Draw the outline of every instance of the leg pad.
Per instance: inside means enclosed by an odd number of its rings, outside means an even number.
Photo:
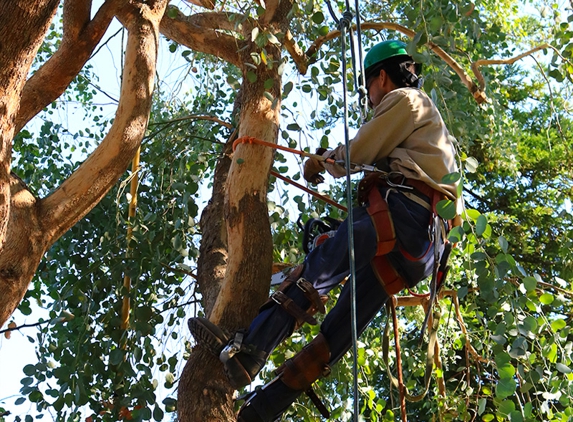
[[[318,378],[326,376],[330,373],[330,368],[328,364],[330,357],[330,348],[323,334],[319,333],[317,337],[303,348],[303,349],[292,358],[286,361],[277,371],[281,377],[281,381],[290,388],[297,390],[307,390]]]

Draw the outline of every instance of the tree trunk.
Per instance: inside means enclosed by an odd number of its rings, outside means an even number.
[[[272,265],[272,242],[267,205],[268,176],[273,162],[274,150],[260,145],[239,143],[232,157],[227,180],[223,214],[220,210],[218,216],[223,216],[226,224],[225,231],[216,223],[203,229],[203,243],[211,238],[210,230],[226,235],[227,252],[224,279],[219,283],[214,281],[202,287],[202,292],[209,300],[205,302],[206,313],[213,322],[230,332],[248,327],[260,306],[268,298]],[[209,356],[198,344],[184,368],[179,384],[178,416],[181,422],[211,421],[226,422],[234,419],[233,411],[232,390],[221,371],[222,367],[216,358]],[[251,137],[273,143],[277,142],[280,117],[281,79],[278,69],[281,59],[281,47],[269,43],[265,47],[269,61],[273,61],[273,66],[259,65],[256,70],[243,64],[243,81],[241,89],[239,137]],[[283,25],[277,25],[276,20],[284,23],[291,3],[282,1],[280,8],[274,11],[272,22],[264,29],[274,31]],[[241,49],[241,63],[251,63],[251,53],[258,54],[261,50],[252,42],[248,48]],[[248,71],[252,71],[256,76],[255,82],[249,82]],[[272,87],[265,89],[265,83],[268,79],[273,81]],[[220,199],[211,202],[210,206],[221,205]],[[221,222],[219,217],[213,221]],[[217,300],[212,304],[214,295]],[[215,278],[221,278],[220,272]],[[250,80],[255,80],[251,73]]]
[[[120,101],[112,127],[98,148],[64,183],[45,199],[34,198],[21,181],[13,176],[3,174],[9,167],[9,154],[4,153],[11,144],[15,116],[27,71],[23,71],[17,64],[31,62],[44,32],[37,32],[39,27],[47,28],[58,2],[54,0],[50,5],[53,9],[39,7],[39,1],[32,6],[25,2],[15,2],[15,14],[27,8],[33,11],[43,11],[41,20],[31,12],[28,18],[15,19],[13,14],[6,20],[8,0],[0,4],[0,30],[18,34],[18,40],[30,40],[33,33],[37,39],[31,52],[30,41],[19,50],[13,49],[11,57],[6,50],[0,47],[0,73],[12,66],[12,72],[5,73],[6,79],[0,78],[0,132],[2,165],[0,172],[0,198],[11,198],[8,204],[0,202],[0,217],[5,218],[4,233],[0,232],[5,244],[0,251],[0,327],[4,324],[21,301],[44,253],[55,241],[93,208],[125,171],[140,144],[146,129],[151,106],[159,32],[159,22],[166,6],[167,0],[160,0],[141,2],[120,2],[117,11],[117,16],[128,30],[128,37]],[[31,24],[24,32],[18,30],[19,21]],[[18,94],[15,98],[11,92]]]
[[[34,1],[22,0],[2,0],[0,4],[0,170],[0,253],[6,243],[8,222],[10,218],[10,175],[12,140],[14,133],[15,120],[19,109],[21,93],[34,58],[57,8],[59,0],[38,0]],[[0,327],[3,322],[0,310]]]

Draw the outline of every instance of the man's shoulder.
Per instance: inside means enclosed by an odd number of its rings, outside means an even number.
[[[392,103],[396,103],[402,101],[412,104],[431,102],[431,100],[427,94],[423,91],[421,89],[409,87],[405,87],[403,88],[398,88],[391,91],[384,97],[383,102]]]

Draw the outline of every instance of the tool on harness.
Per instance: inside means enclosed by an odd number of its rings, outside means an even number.
[[[303,226],[300,217],[297,222],[298,226],[303,230],[303,235],[302,246],[305,253],[307,254],[327,239],[334,236],[342,221],[326,216],[322,219],[318,218],[311,218]]]

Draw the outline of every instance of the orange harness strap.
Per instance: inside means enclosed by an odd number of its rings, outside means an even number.
[[[371,262],[373,270],[384,289],[389,296],[394,295],[406,287],[406,284],[402,277],[396,272],[386,257],[386,255],[392,251],[396,242],[396,237],[394,227],[388,206],[387,201],[383,199],[377,186],[373,186],[368,193],[368,204],[367,211],[371,217],[377,234],[377,250],[376,255]]]
[[[377,249],[376,256],[385,255],[392,251],[396,242],[396,237],[394,228],[387,201],[382,198],[378,188],[375,186],[370,189],[368,196],[368,204],[367,211],[371,218],[375,227],[377,236]]]
[[[371,262],[373,270],[384,289],[389,296],[396,294],[408,286],[406,282],[397,272],[385,256],[392,251],[396,243],[396,238],[394,226],[388,205],[386,200],[382,198],[379,190],[377,184],[363,187],[368,190],[368,204],[367,211],[371,217],[377,234],[377,248],[376,255]],[[422,182],[417,180],[409,179],[404,183],[411,186],[419,192],[429,198],[432,212],[436,213],[436,204],[444,195]]]

